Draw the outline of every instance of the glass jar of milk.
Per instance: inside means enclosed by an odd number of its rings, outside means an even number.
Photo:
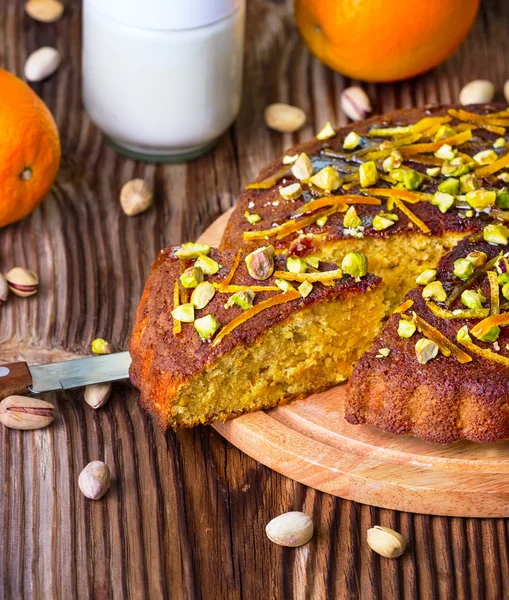
[[[161,162],[178,162],[196,158],[211,148],[219,137],[231,124],[238,113],[241,97],[245,9],[245,0],[84,0],[83,11],[82,93],[85,107],[91,118],[119,151],[137,159]]]

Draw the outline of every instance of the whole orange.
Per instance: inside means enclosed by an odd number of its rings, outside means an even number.
[[[324,63],[343,74],[355,79],[380,82],[401,80],[424,72],[441,63],[456,49],[466,36],[474,21],[481,0],[295,0],[295,16],[297,25],[305,42],[313,54]]]
[[[0,69],[0,228],[26,217],[43,199],[51,187],[59,167],[61,154],[61,147],[57,127],[50,111],[44,103],[27,84],[7,71]]]

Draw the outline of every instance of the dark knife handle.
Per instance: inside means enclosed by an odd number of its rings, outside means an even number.
[[[0,365],[0,400],[5,398],[11,395],[28,393],[28,388],[32,385],[32,377],[27,364],[28,363],[22,362]]]

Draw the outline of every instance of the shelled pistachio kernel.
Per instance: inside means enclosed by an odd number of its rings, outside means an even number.
[[[295,163],[299,156],[300,155],[297,154],[293,155],[285,155],[283,158],[283,164],[288,165]]]
[[[473,333],[474,336],[481,341],[489,343],[495,342],[498,338],[500,334],[500,327],[496,325],[490,328],[489,331],[483,334],[477,335]]]
[[[426,338],[422,338],[416,342],[415,346],[415,350],[417,359],[420,364],[427,364],[431,360],[437,356],[439,349],[438,345],[434,342]]]
[[[318,218],[316,221],[316,225],[320,227],[324,227],[327,222],[328,218],[327,216],[325,216]]]
[[[315,269],[319,269],[320,260],[318,257],[310,256],[309,257],[305,257],[304,260],[308,265]]]
[[[312,283],[308,281],[304,281],[298,286],[298,290],[300,294],[303,298],[307,297],[311,292],[313,288],[313,287]]]
[[[345,214],[343,222],[343,227],[350,229],[354,229],[359,227],[362,225],[362,221],[359,217],[355,208],[352,204],[348,209]]]
[[[434,281],[435,281],[437,272],[435,269],[427,269],[419,274],[416,279],[416,283],[420,285],[426,285]]]
[[[464,290],[461,295],[461,300],[462,304],[468,308],[473,310],[477,310],[482,309],[482,304],[483,300],[478,292],[471,290]]]
[[[396,558],[402,555],[406,547],[406,541],[401,534],[389,528],[379,526],[375,526],[367,531],[367,542],[370,548],[377,553],[386,558]]]
[[[498,275],[497,280],[498,284],[502,286],[509,282],[509,273],[506,273]]]
[[[266,527],[266,534],[271,541],[279,545],[289,547],[296,547],[304,545],[310,540],[313,535],[313,522],[311,518],[304,513],[297,511],[292,511],[281,515],[271,520]]]
[[[299,180],[308,180],[312,176],[314,172],[314,168],[312,163],[309,157],[306,153],[301,153],[298,158],[293,165],[291,169],[292,174]]]
[[[398,331],[397,329],[398,335],[402,338],[410,338],[414,334],[416,330],[416,326],[414,322],[409,320],[404,319],[400,319],[398,326]]]
[[[498,156],[496,152],[493,149],[483,150],[483,151],[479,152],[473,156],[474,161],[481,165],[486,165],[491,164],[497,160]]]
[[[440,281],[434,281],[427,284],[422,291],[422,298],[427,299],[435,300],[439,302],[445,302],[447,295]]]
[[[373,161],[368,161],[361,164],[359,168],[359,179],[361,187],[368,187],[372,186],[376,184],[378,180],[378,174],[375,162]]]
[[[380,348],[379,348],[376,358],[386,358],[390,355],[391,351],[390,348],[384,347]]]
[[[298,198],[302,195],[302,185],[298,182],[296,182],[280,188],[279,187],[279,192],[282,197],[286,200],[294,200]]]
[[[247,209],[244,213],[244,216],[248,222],[248,223],[253,224],[257,223],[261,220],[261,216],[257,213],[250,213]]]
[[[389,213],[385,213],[381,212],[373,217],[372,225],[375,230],[380,231],[388,228],[394,225],[399,219],[397,215]]]
[[[197,286],[193,291],[191,295],[190,302],[197,309],[202,309],[207,306],[214,296],[216,292],[216,290],[210,282],[204,281],[197,285]]]
[[[275,283],[283,292],[287,292],[295,289],[294,287],[289,281],[277,278],[276,277],[275,282]]]
[[[505,183],[509,183],[509,172],[502,172],[496,176],[497,179]]]
[[[36,273],[22,267],[14,267],[5,274],[5,279],[10,290],[16,295],[20,297],[28,297],[37,293],[39,285],[39,279]]]
[[[175,308],[171,313],[173,318],[178,321],[188,323],[193,322],[195,317],[194,312],[195,308],[192,303],[184,303]]]
[[[348,150],[352,150],[354,149],[359,145],[361,138],[355,131],[350,131],[344,139],[343,144],[343,148]]]
[[[474,191],[480,187],[480,183],[476,176],[471,173],[460,176],[460,192],[463,194]]]
[[[221,265],[211,258],[207,256],[202,255],[198,257],[198,258],[194,264],[195,268],[200,268],[204,274],[209,275],[213,275],[217,273],[220,269]]]
[[[283,133],[291,133],[300,129],[306,123],[306,115],[303,110],[297,107],[283,103],[275,103],[266,107],[264,114],[266,125],[270,128]]]
[[[465,280],[469,278],[473,274],[474,270],[474,266],[471,261],[470,261],[465,258],[460,258],[454,261],[454,269],[453,271],[455,276],[461,279]]]
[[[454,197],[450,194],[438,191],[433,195],[432,200],[432,205],[437,206],[442,213],[446,213],[454,204]]]
[[[506,300],[509,300],[509,282],[506,282],[502,287],[501,292],[503,296]]]
[[[274,273],[274,257],[275,251],[273,246],[265,246],[257,249],[246,256],[245,259],[246,266],[249,274],[253,279],[260,280],[266,280]]]
[[[485,252],[479,251],[473,251],[466,256],[466,260],[472,263],[475,269],[481,267],[487,262],[487,256]]]
[[[460,187],[460,182],[457,178],[450,177],[441,182],[438,186],[438,191],[444,193],[452,195],[458,195]]]
[[[344,256],[341,264],[341,268],[343,272],[353,277],[357,278],[362,277],[366,275],[368,271],[368,261],[367,257],[363,254],[359,252],[350,252]]]
[[[451,160],[454,159],[456,155],[456,151],[448,144],[444,144],[434,153],[435,157],[436,157],[447,160]]]
[[[495,205],[496,197],[496,192],[483,189],[476,189],[466,194],[466,200],[469,205],[473,208],[477,210],[483,210],[492,206]]]
[[[465,325],[459,329],[456,335],[456,340],[459,342],[464,342],[468,341],[471,342],[472,340],[469,334],[468,327]]]
[[[503,147],[504,145],[505,147],[505,138],[501,137],[498,137],[493,144],[493,148],[498,149]]]
[[[448,125],[449,124],[445,124],[440,126],[437,132],[434,137],[434,141],[436,142],[445,139],[449,138],[455,135],[456,133],[455,129]]]
[[[110,354],[114,351],[110,343],[105,340],[101,338],[97,338],[92,341],[91,348],[92,352],[99,355]]]
[[[342,179],[337,170],[332,167],[333,166],[328,165],[312,176],[310,177],[309,182],[318,187],[324,190],[329,191],[334,191],[338,189],[342,184]]]
[[[432,167],[426,169],[426,174],[430,177],[435,177],[439,175],[440,171],[440,167]]]
[[[483,230],[483,236],[484,240],[490,243],[500,245],[507,245],[509,238],[509,229],[505,226],[501,224],[490,224],[485,226]]]
[[[248,309],[253,307],[253,302],[255,297],[255,293],[250,290],[240,291],[233,294],[228,298],[228,300],[224,306],[225,310],[233,306],[238,306],[244,310],[248,310]]]
[[[209,245],[189,242],[184,244],[173,253],[179,258],[186,259],[198,259],[202,255],[209,255],[211,248]]]
[[[120,195],[120,203],[124,213],[128,216],[134,216],[146,211],[153,204],[153,193],[151,187],[142,179],[137,178],[127,182],[122,187]]]
[[[509,209],[509,192],[508,192],[506,187],[503,188],[497,191],[496,199],[495,201],[495,205],[499,208],[505,210],[505,209]]]
[[[304,260],[298,257],[292,256],[288,256],[286,263],[286,267],[289,272],[294,273],[306,273],[308,265]]]
[[[190,289],[195,288],[199,285],[198,284],[204,281],[204,274],[201,268],[193,266],[186,269],[180,276],[180,281],[183,287]]]
[[[195,320],[194,323],[194,327],[200,336],[203,340],[209,339],[213,336],[220,326],[217,320],[210,314]]]
[[[316,136],[317,139],[322,141],[325,140],[329,139],[335,136],[337,134],[336,133],[332,126],[330,122],[327,122],[323,128],[321,130]]]

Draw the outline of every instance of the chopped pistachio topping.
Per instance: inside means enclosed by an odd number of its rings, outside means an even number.
[[[286,267],[289,272],[296,273],[305,273],[307,270],[307,265],[305,261],[300,258],[293,256],[288,256],[286,263]]]
[[[456,155],[456,151],[448,144],[444,144],[435,152],[435,156],[443,159],[450,160],[454,159]]]
[[[416,342],[415,346],[415,350],[417,359],[420,364],[426,364],[438,355],[439,348],[437,344],[431,340],[426,338],[422,338]]]
[[[483,232],[483,236],[484,240],[488,242],[493,244],[504,245],[508,245],[509,233],[509,229],[505,226],[501,224],[491,224],[484,227]]]
[[[182,285],[186,288],[197,288],[198,284],[204,281],[204,273],[202,269],[198,267],[192,266],[187,269],[181,274],[180,279]]]
[[[316,136],[318,140],[326,140],[331,138],[335,136],[337,134],[336,133],[332,126],[330,122],[327,122],[325,126],[322,129]]]
[[[359,143],[361,138],[356,132],[352,131],[348,133],[348,134],[345,138],[343,144],[343,148],[348,150],[352,150],[356,148],[357,147]]]
[[[435,281],[437,272],[435,269],[428,269],[424,271],[416,278],[416,283],[420,285],[426,285],[434,281]]]
[[[468,174],[471,170],[470,165],[466,164],[462,164],[458,166],[453,165],[451,161],[451,164],[446,163],[442,166],[441,171],[442,174],[447,177],[459,177],[465,174]]]
[[[293,165],[291,169],[292,173],[297,179],[302,180],[307,180],[313,175],[314,169],[311,161],[309,157],[306,153],[301,153],[298,158]]]
[[[279,192],[282,197],[286,200],[294,200],[298,198],[302,195],[302,187],[300,183],[296,182],[280,188],[279,187]]]
[[[195,306],[191,303],[185,303],[175,308],[171,313],[173,318],[178,321],[183,322],[194,322],[194,312]]]
[[[367,274],[368,270],[368,261],[367,257],[363,254],[359,252],[349,252],[343,259],[341,265],[342,270],[346,273],[350,275],[355,278],[362,277]]]
[[[399,220],[398,216],[394,214],[382,212],[374,216],[372,223],[373,228],[378,231],[384,230],[393,225]]]
[[[300,155],[297,154],[293,155],[285,155],[283,158],[283,164],[287,165],[295,163],[299,156]]]
[[[471,338],[469,334],[468,327],[465,325],[459,329],[456,336],[456,340],[461,343],[462,342],[472,342]]]
[[[502,172],[504,173],[500,173],[497,177],[497,179],[504,182],[505,183],[509,183],[509,172]]]
[[[331,191],[335,191],[340,187],[342,183],[342,179],[336,169],[329,165],[325,167],[318,172],[309,179],[310,183],[311,183],[324,190]]]
[[[213,316],[209,314],[194,321],[194,326],[196,330],[202,339],[210,339],[215,333],[220,326],[217,320]]]
[[[491,149],[487,149],[489,150],[484,150],[474,155],[473,158],[479,165],[486,165],[490,164],[494,162],[498,159],[497,153]]]
[[[245,260],[248,272],[251,277],[257,280],[264,280],[269,278],[274,271],[274,257],[275,251],[273,246],[268,246],[259,248],[246,256]]]
[[[434,140],[435,142],[452,137],[452,136],[456,135],[456,131],[449,125],[445,124],[440,126],[436,134],[435,135]]]
[[[360,165],[359,170],[360,183],[361,187],[367,187],[372,186],[376,184],[378,180],[378,174],[375,162],[373,161],[369,161]]]
[[[493,144],[493,148],[498,149],[498,148],[502,148],[505,144],[505,139],[502,137],[498,137]]]
[[[509,209],[509,194],[506,187],[503,188],[497,192],[495,203],[496,206],[501,209]]]
[[[198,258],[194,264],[195,267],[199,268],[207,275],[212,275],[217,273],[221,267],[216,261],[209,257],[203,255]]]
[[[252,214],[248,211],[244,211],[244,215],[246,219],[250,224],[254,224],[260,221],[261,220],[261,216],[260,215],[256,213],[252,213]]]
[[[501,291],[503,297],[507,300],[509,300],[509,282],[508,282],[504,284]]]
[[[456,195],[459,193],[460,185],[460,181],[457,179],[451,177],[444,180],[438,186],[438,190],[443,193],[454,195]]]
[[[425,178],[420,173],[414,170],[406,170],[404,176],[403,183],[406,189],[413,190],[418,190],[422,183]]]
[[[311,292],[313,288],[313,284],[308,281],[304,281],[298,286],[298,290],[300,294],[303,298],[307,297]]]
[[[438,207],[441,212],[445,213],[453,206],[454,202],[454,197],[450,194],[438,191],[434,194],[432,200],[432,204]]]
[[[495,266],[497,273],[501,275],[509,273],[509,261],[507,257],[508,256],[502,256],[496,261]]]
[[[324,227],[327,222],[328,218],[327,216],[322,216],[324,217],[321,217],[316,220],[316,224],[320,227]]]
[[[398,335],[402,338],[410,338],[414,334],[416,330],[416,326],[414,322],[404,319],[400,319],[398,326],[398,331],[397,329]]]
[[[276,278],[275,283],[283,292],[287,292],[295,289],[292,284],[288,281],[282,279]]]
[[[422,292],[422,298],[427,299],[435,300],[439,302],[443,302],[447,299],[447,295],[440,281],[433,281],[425,286]]]
[[[474,266],[471,261],[465,258],[460,258],[454,261],[454,275],[464,280],[468,279],[472,275],[474,271]]]
[[[199,283],[197,287],[193,291],[191,295],[190,301],[196,309],[203,309],[211,301],[215,294],[216,290],[214,286],[209,282],[204,281],[204,282]]]
[[[506,273],[498,275],[497,280],[498,284],[503,286],[504,285],[507,283],[509,283],[509,273]]]
[[[431,177],[435,177],[439,175],[440,171],[440,167],[433,167],[431,168],[427,168],[426,170],[426,174]]]
[[[472,332],[474,336],[481,341],[491,343],[495,342],[498,338],[500,334],[500,327],[494,324],[486,333],[482,333],[478,335],[476,335],[473,330]]]
[[[480,187],[480,183],[474,174],[468,173],[460,177],[460,192],[463,194],[474,191]]]
[[[466,200],[469,205],[473,208],[477,210],[482,210],[490,207],[494,205],[496,200],[496,191],[489,191],[485,189],[476,189],[478,190],[471,191],[466,194]]]
[[[315,257],[309,256],[311,257],[307,257],[304,259],[307,264],[316,269],[318,269],[320,262],[321,261],[317,258],[319,257]]]
[[[466,260],[467,260],[473,264],[474,268],[478,268],[484,265],[487,261],[487,256],[485,252],[479,251],[473,251],[466,256]]]
[[[197,258],[201,255],[208,255],[210,252],[210,246],[204,244],[194,243],[184,243],[180,248],[175,251],[175,255],[180,258],[187,259],[193,259]]]
[[[403,161],[403,156],[399,151],[395,150],[382,162],[383,170],[388,173],[400,167]]]
[[[390,348],[383,347],[378,350],[378,354],[375,356],[378,358],[385,358],[389,356],[391,351]]]
[[[253,305],[253,301],[255,297],[255,293],[249,289],[244,291],[236,292],[230,296],[223,308],[227,309],[235,305],[236,305],[245,310],[250,309]]]
[[[350,206],[345,214],[343,222],[343,226],[349,229],[354,228],[360,227],[362,225],[362,221],[359,217],[354,205]]]
[[[472,290],[464,290],[461,295],[461,300],[464,305],[473,310],[482,309],[483,297],[479,293]]]

